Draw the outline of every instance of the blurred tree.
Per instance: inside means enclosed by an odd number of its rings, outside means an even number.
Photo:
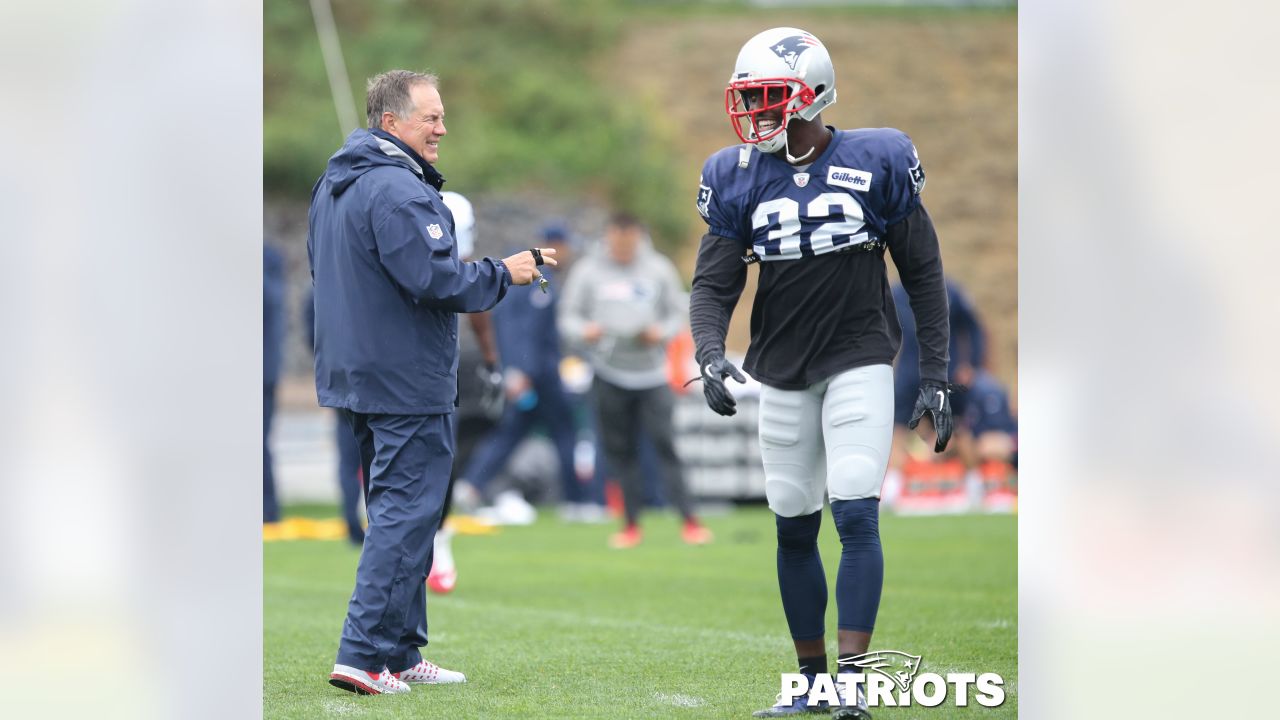
[[[531,189],[567,196],[582,196],[639,214],[653,226],[655,241],[669,250],[686,235],[690,218],[687,198],[679,195],[671,131],[651,99],[624,96],[598,68],[619,34],[627,2],[614,0],[568,4],[554,0],[453,2],[434,0],[332,1],[354,97],[361,102],[366,78],[395,67],[439,73],[451,131],[438,168],[457,188],[496,191]],[[339,132],[309,4],[300,0],[267,0],[264,5],[264,187],[268,197],[306,198],[326,161],[352,127]]]

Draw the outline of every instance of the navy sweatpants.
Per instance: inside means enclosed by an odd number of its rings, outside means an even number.
[[[413,666],[421,660],[419,648],[428,642],[424,583],[428,573],[434,536],[439,526],[454,454],[453,415],[369,415],[340,410],[359,444],[366,480],[365,491],[368,525],[337,656],[337,663],[377,673],[385,666],[395,673]]]

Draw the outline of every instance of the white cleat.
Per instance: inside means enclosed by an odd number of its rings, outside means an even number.
[[[868,704],[861,684],[857,685],[854,698],[849,698],[846,693],[844,684],[840,682],[837,686],[837,693],[840,699],[840,705],[833,708],[832,716],[833,720],[871,720]]]
[[[454,532],[452,528],[442,527],[435,535],[433,555],[433,563],[427,579],[427,586],[433,592],[439,594],[446,594],[452,591],[456,585],[457,579],[457,572],[451,548],[451,539]]]
[[[405,683],[418,684],[433,684],[466,683],[466,678],[464,674],[442,668],[426,660],[422,660],[417,665],[404,671],[392,674],[392,677]]]
[[[536,521],[537,510],[522,497],[517,491],[510,490],[502,493],[496,497],[492,506],[487,508],[481,508],[474,513],[478,518],[496,525],[529,525]]]
[[[459,478],[454,485],[452,498],[454,506],[461,514],[470,514],[479,508],[482,503],[480,493],[471,483],[464,479]]]
[[[362,695],[394,694],[410,692],[410,687],[404,682],[396,678],[385,668],[377,675],[345,665],[336,664],[329,678],[329,683],[341,689]]]
[[[604,506],[591,503],[568,503],[561,506],[560,516],[563,521],[573,523],[596,524],[608,523],[612,520]]]

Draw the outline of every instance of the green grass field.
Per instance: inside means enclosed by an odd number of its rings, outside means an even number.
[[[460,571],[458,590],[447,596],[428,597],[432,643],[423,656],[469,677],[467,685],[417,686],[407,695],[358,697],[327,685],[359,553],[344,542],[299,541],[264,543],[264,718],[743,718],[773,702],[781,672],[795,672],[795,660],[778,597],[772,515],[765,508],[747,508],[706,520],[718,536],[714,545],[687,548],[678,541],[676,520],[662,513],[646,517],[646,543],[630,551],[612,551],[604,543],[613,526],[562,524],[548,512],[532,527],[504,528],[496,537],[459,536],[454,543]],[[996,672],[1005,678],[1006,702],[999,708],[941,706],[873,709],[876,719],[967,717],[974,714],[1011,719],[1017,715],[1016,517],[1000,516],[906,518],[882,518],[887,578],[872,649],[893,649],[924,656],[920,672]],[[820,540],[832,590],[840,546],[827,512]],[[834,667],[835,601],[828,610],[829,653]]]

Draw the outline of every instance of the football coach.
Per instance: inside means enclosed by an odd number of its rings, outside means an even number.
[[[409,683],[464,682],[466,677],[423,660],[419,648],[428,642],[424,584],[447,490],[454,450],[453,413],[457,402],[458,334],[456,313],[486,311],[502,299],[510,285],[527,285],[540,277],[539,264],[555,265],[554,250],[535,248],[501,259],[460,262],[454,242],[454,219],[439,195],[444,179],[434,167],[446,129],[444,107],[435,76],[394,69],[370,79],[367,90],[367,128],[352,131],[313,189],[309,215],[308,250],[315,295],[315,371],[319,405],[336,408],[356,434],[366,481],[364,491],[369,522],[330,683],[351,692],[374,694],[409,691]]]

